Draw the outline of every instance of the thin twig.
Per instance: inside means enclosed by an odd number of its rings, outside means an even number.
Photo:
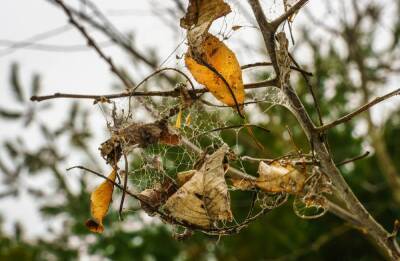
[[[55,93],[51,95],[37,96],[33,96],[29,99],[32,101],[40,102],[46,100],[60,98],[83,99],[91,99],[97,101],[112,99],[122,98],[127,97],[150,97],[154,96],[167,97],[180,97],[180,92],[178,87],[173,90],[169,91],[147,91],[143,92],[137,91],[133,92],[126,91],[121,93],[100,95],[81,94],[59,93]],[[244,87],[246,89],[251,89],[262,88],[266,87],[275,86],[277,80],[273,79],[271,80],[267,80],[254,83],[245,84]],[[188,91],[190,95],[201,94],[209,92],[209,90],[205,88],[189,90]]]
[[[129,78],[125,77],[123,73],[117,69],[117,68],[114,64],[111,58],[105,55],[98,45],[96,43],[92,37],[88,34],[86,30],[83,26],[79,24],[73,16],[69,8],[66,7],[63,1],[64,0],[52,0],[60,6],[69,19],[69,21],[84,37],[87,41],[88,45],[92,47],[98,54],[109,66],[111,71],[123,82],[126,87],[130,90],[134,89],[134,85],[130,80]]]
[[[125,173],[122,193],[119,210],[119,214],[120,220],[123,220],[123,218],[122,214],[125,197],[126,192],[127,188],[129,169],[128,164],[129,166],[128,160],[125,152],[123,155],[124,156],[125,168]]]
[[[242,71],[243,70],[255,67],[266,66],[272,66],[272,63],[270,62],[258,62],[256,63],[247,64],[242,66],[241,67]],[[290,66],[291,69],[299,72],[305,75],[309,76],[313,76],[313,74],[312,73],[307,71],[303,69],[298,66]]]
[[[276,30],[279,26],[282,23],[286,20],[291,16],[301,9],[308,1],[309,0],[300,0],[290,8],[283,14],[270,23],[272,25],[273,31],[277,31]]]
[[[189,83],[193,91],[195,90],[195,88],[193,83],[191,80],[185,73],[178,69],[170,67],[165,67],[167,68],[162,68],[155,71],[146,77],[139,83],[137,85],[134,89],[129,92],[132,94],[136,93],[135,92],[141,85],[154,76],[162,72],[170,70],[174,71],[178,73],[184,77]]]
[[[98,8],[94,8],[95,6],[92,2],[89,6],[105,25],[102,24],[91,18],[92,17],[83,12],[81,12],[71,7],[64,4],[71,12],[74,16],[75,15],[103,33],[119,46],[121,47],[128,53],[135,58],[141,61],[148,66],[154,70],[158,68],[158,65],[150,59],[147,58],[142,54],[134,48],[133,48],[129,39],[119,32],[105,16],[100,12]],[[172,78],[164,74],[162,75],[168,82],[173,83],[174,81]],[[53,3],[54,3],[54,0],[47,0]]]
[[[352,158],[344,160],[336,164],[336,166],[341,166],[349,163],[352,162],[362,159],[368,156],[370,153],[371,152],[367,151],[366,152],[362,154]]]
[[[362,227],[362,223],[357,219],[358,218],[340,206],[328,200],[327,201],[328,211],[342,219],[348,222],[354,227],[359,229]]]
[[[325,131],[350,120],[355,116],[369,109],[375,105],[380,103],[384,101],[385,100],[397,95],[400,95],[400,88],[399,88],[385,95],[376,98],[360,107],[354,111],[334,121],[319,127],[314,128],[316,131],[321,132]]]
[[[258,128],[264,131],[269,133],[270,131],[267,129],[261,126],[253,124],[239,124],[237,125],[225,126],[209,130],[199,134],[194,137],[196,137],[200,136],[213,132],[225,130],[230,129],[234,129],[246,127],[253,127]]]
[[[321,112],[319,102],[316,94],[315,93],[314,89],[308,77],[310,75],[308,75],[302,71],[300,71],[312,96],[315,106],[318,116],[320,125],[323,125],[322,113]],[[294,58],[289,52],[288,54],[296,68],[300,69],[300,66]]]

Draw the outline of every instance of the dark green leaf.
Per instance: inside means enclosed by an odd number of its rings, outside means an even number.
[[[38,94],[41,88],[41,79],[40,75],[36,74],[33,77],[32,81],[31,94],[33,96],[39,95]]]
[[[12,119],[16,119],[22,116],[22,113],[17,111],[11,111],[1,108],[0,109],[0,117],[2,117],[2,118],[11,120]]]
[[[4,145],[7,151],[11,158],[14,158],[18,156],[19,154],[18,150],[15,147],[10,141],[6,141],[5,140]]]
[[[19,66],[17,63],[13,63],[11,68],[11,72],[10,81],[14,96],[15,96],[16,100],[23,104],[24,101],[24,97],[21,84],[19,78]]]

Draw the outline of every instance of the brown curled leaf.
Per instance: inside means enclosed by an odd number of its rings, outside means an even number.
[[[161,183],[157,183],[153,188],[146,189],[139,194],[139,198],[142,199],[140,203],[143,210],[150,216],[154,216],[159,207],[165,203],[169,197],[177,191],[177,186],[169,179],[167,179]]]
[[[221,148],[207,158],[200,170],[196,171],[192,177],[178,189],[178,191],[169,198],[164,206],[164,210],[177,220],[203,228],[208,228],[218,221],[232,221],[232,214],[230,208],[230,198],[224,176],[225,172],[223,164],[226,152],[228,151],[228,146],[224,144]]]
[[[167,122],[163,120],[151,123],[145,124],[132,124],[115,132],[112,137],[103,143],[101,145],[99,149],[103,158],[106,159],[107,163],[114,165],[118,162],[122,155],[122,146],[136,146],[144,148],[152,144],[158,143],[170,145],[176,145],[180,144],[180,136],[172,132],[168,126]]]
[[[256,182],[257,187],[265,192],[283,192],[293,194],[297,194],[302,192],[303,190],[305,179],[306,181],[305,167],[301,169],[300,168],[296,168],[290,164],[284,165],[278,162],[273,162],[272,164],[268,164],[264,162],[260,162],[258,171],[259,175]]]
[[[204,35],[207,33],[213,21],[217,19],[230,13],[232,8],[222,0],[190,0],[185,17],[181,18],[180,24],[182,28],[188,29],[188,39],[191,46],[198,46],[203,40]]]
[[[114,169],[108,177],[109,180],[106,180],[102,183],[92,192],[90,200],[91,200],[90,209],[91,207],[91,214],[92,218],[86,221],[85,226],[91,231],[97,233],[101,233],[104,231],[103,220],[107,213],[109,208],[109,206],[112,200],[112,196],[114,185],[111,181],[115,181],[116,177],[116,172]]]
[[[260,162],[258,171],[259,175],[255,180],[250,180],[234,178],[231,178],[232,186],[240,190],[251,190],[257,188],[264,192],[273,193],[281,193],[298,194],[303,192],[305,180],[306,180],[306,171],[305,167],[295,167],[289,163],[283,164],[279,162],[275,162],[268,164],[264,162]]]
[[[177,180],[179,187],[183,186],[186,182],[190,180],[196,172],[196,170],[190,170],[186,171],[180,172],[177,174]]]

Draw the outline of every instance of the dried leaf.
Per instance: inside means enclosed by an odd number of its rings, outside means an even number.
[[[166,121],[157,121],[153,123],[143,124],[132,124],[126,127],[119,130],[109,139],[103,143],[101,145],[99,149],[103,158],[110,164],[115,164],[121,158],[122,154],[122,146],[132,146],[137,145],[140,147],[144,148],[148,146],[159,142],[163,144],[172,145],[178,145],[180,142],[180,136],[176,134],[172,133],[168,126]]]
[[[260,162],[258,171],[259,175],[255,180],[240,179],[232,177],[231,180],[233,187],[240,190],[250,190],[258,188],[265,192],[276,193],[284,193],[297,194],[303,192],[304,185],[306,178],[305,169],[293,167],[291,164],[282,164],[279,162],[273,162],[272,164],[268,164],[264,162]]]
[[[190,180],[196,172],[196,170],[191,170],[187,171],[179,172],[177,175],[177,180],[179,187],[183,186],[186,182]]]
[[[224,176],[225,174],[223,163],[228,146],[224,145],[219,149],[208,157],[203,165],[183,186],[179,188],[177,192],[169,198],[164,207],[164,210],[176,219],[203,228],[209,228],[217,221],[232,221],[232,214],[230,208],[230,200]]]
[[[204,85],[218,100],[229,106],[235,106],[236,104],[233,95],[239,105],[244,104],[244,96],[245,96],[242,78],[242,72],[238,61],[234,53],[222,42],[216,37],[208,33],[201,45],[201,51],[200,55],[195,54],[192,48],[187,52],[185,58],[185,62],[187,67],[190,71],[197,82]],[[212,71],[211,68],[215,69],[219,74],[219,75]]]
[[[169,179],[167,179],[162,183],[157,183],[153,188],[144,190],[138,195],[141,200],[140,204],[143,210],[150,216],[154,216],[155,212],[160,206],[164,204],[171,195],[176,192],[177,188],[175,184]]]
[[[101,184],[92,192],[91,197],[91,214],[92,218],[85,222],[90,231],[98,233],[102,233],[104,231],[103,220],[108,211],[111,202],[114,185],[110,180],[115,181],[116,176],[116,172],[114,169],[108,177],[109,180],[106,180]]]
[[[294,194],[300,193],[303,189],[306,178],[305,171],[300,171],[296,168],[289,164],[285,166],[281,165],[279,162],[275,162],[270,165],[264,162],[260,162],[258,171],[259,175],[256,182],[256,186],[262,190],[266,192],[282,192]]]
[[[182,28],[188,29],[188,39],[191,46],[199,46],[203,40],[204,36],[208,31],[213,21],[221,17],[226,15],[231,12],[230,6],[222,0],[190,0],[188,8],[185,17],[181,19],[180,24]]]

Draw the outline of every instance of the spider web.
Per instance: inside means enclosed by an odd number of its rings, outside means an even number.
[[[176,180],[177,174],[180,172],[194,169],[197,162],[202,158],[202,154],[192,148],[194,146],[210,154],[223,145],[226,142],[237,156],[228,163],[243,172],[248,173],[246,162],[241,157],[245,150],[243,145],[238,140],[243,127],[234,128],[227,130],[225,128],[233,125],[238,119],[237,111],[233,108],[225,106],[215,99],[211,94],[207,93],[200,98],[208,102],[205,104],[199,99],[190,107],[170,118],[168,122],[174,132],[178,133],[187,141],[177,146],[164,145],[158,143],[149,145],[145,148],[122,148],[129,153],[129,182],[134,185],[134,189],[138,192],[148,189],[154,188],[168,180]],[[109,105],[104,105],[108,120],[108,124],[110,131],[125,127],[133,124],[148,123],[163,119],[173,109],[180,106],[180,97],[131,97],[120,99]],[[288,196],[283,193],[273,194],[256,192],[257,197],[253,199],[250,193],[247,199],[236,202],[232,199],[232,210],[247,209],[256,203],[256,208],[263,210],[276,208],[286,202]],[[269,108],[278,105],[288,107],[287,99],[280,89],[273,86],[259,90],[251,90],[247,92],[247,102],[267,103]],[[254,205],[247,216],[235,216],[233,223],[237,225],[248,218],[253,211]],[[217,228],[225,229],[230,227],[229,223],[221,223]],[[235,189],[231,187],[228,192],[234,193]],[[231,132],[228,139],[225,132]],[[177,121],[178,116],[181,120],[179,125]],[[261,113],[267,113],[267,109]],[[193,145],[188,147],[188,143]]]
[[[126,127],[132,124],[148,123],[163,119],[173,110],[180,107],[182,111],[168,119],[169,126],[185,140],[181,145],[174,146],[159,144],[152,144],[144,148],[131,147],[122,149],[129,153],[129,180],[137,192],[153,188],[167,180],[175,180],[179,172],[195,169],[196,164],[205,152],[209,154],[213,152],[226,142],[236,155],[235,159],[230,160],[229,164],[247,174],[247,163],[241,157],[245,147],[240,143],[238,138],[243,127],[229,129],[234,138],[225,138],[226,127],[233,125],[239,118],[235,109],[222,104],[209,93],[206,93],[191,106],[183,111],[180,97],[165,97],[155,96],[122,98],[109,105],[102,104],[107,116],[107,122],[110,132]],[[263,88],[246,90],[245,106],[252,104],[265,104],[260,113],[265,114],[275,106],[283,106],[291,110],[289,102],[282,90],[276,87]],[[256,192],[256,197],[249,197],[245,203],[232,201],[232,207],[235,214],[235,208],[252,206],[256,202],[260,209],[273,209],[285,203],[288,195],[284,193],[266,193]],[[148,80],[139,90],[144,91],[172,91],[172,87],[166,88],[162,87],[164,82],[158,75]],[[303,198],[296,197],[294,204],[294,210],[300,217],[307,218],[308,207],[300,204],[304,203]],[[316,212],[312,212],[311,216],[319,216],[327,211],[315,203],[312,207],[318,208]],[[277,6],[275,0],[273,6],[268,10],[275,12],[283,6]],[[229,224],[222,224],[222,228],[227,228]],[[189,88],[187,82],[180,82]],[[251,207],[248,218],[253,211],[253,207]],[[234,192],[235,188],[229,188],[230,192]],[[233,223],[241,223],[235,219]]]

